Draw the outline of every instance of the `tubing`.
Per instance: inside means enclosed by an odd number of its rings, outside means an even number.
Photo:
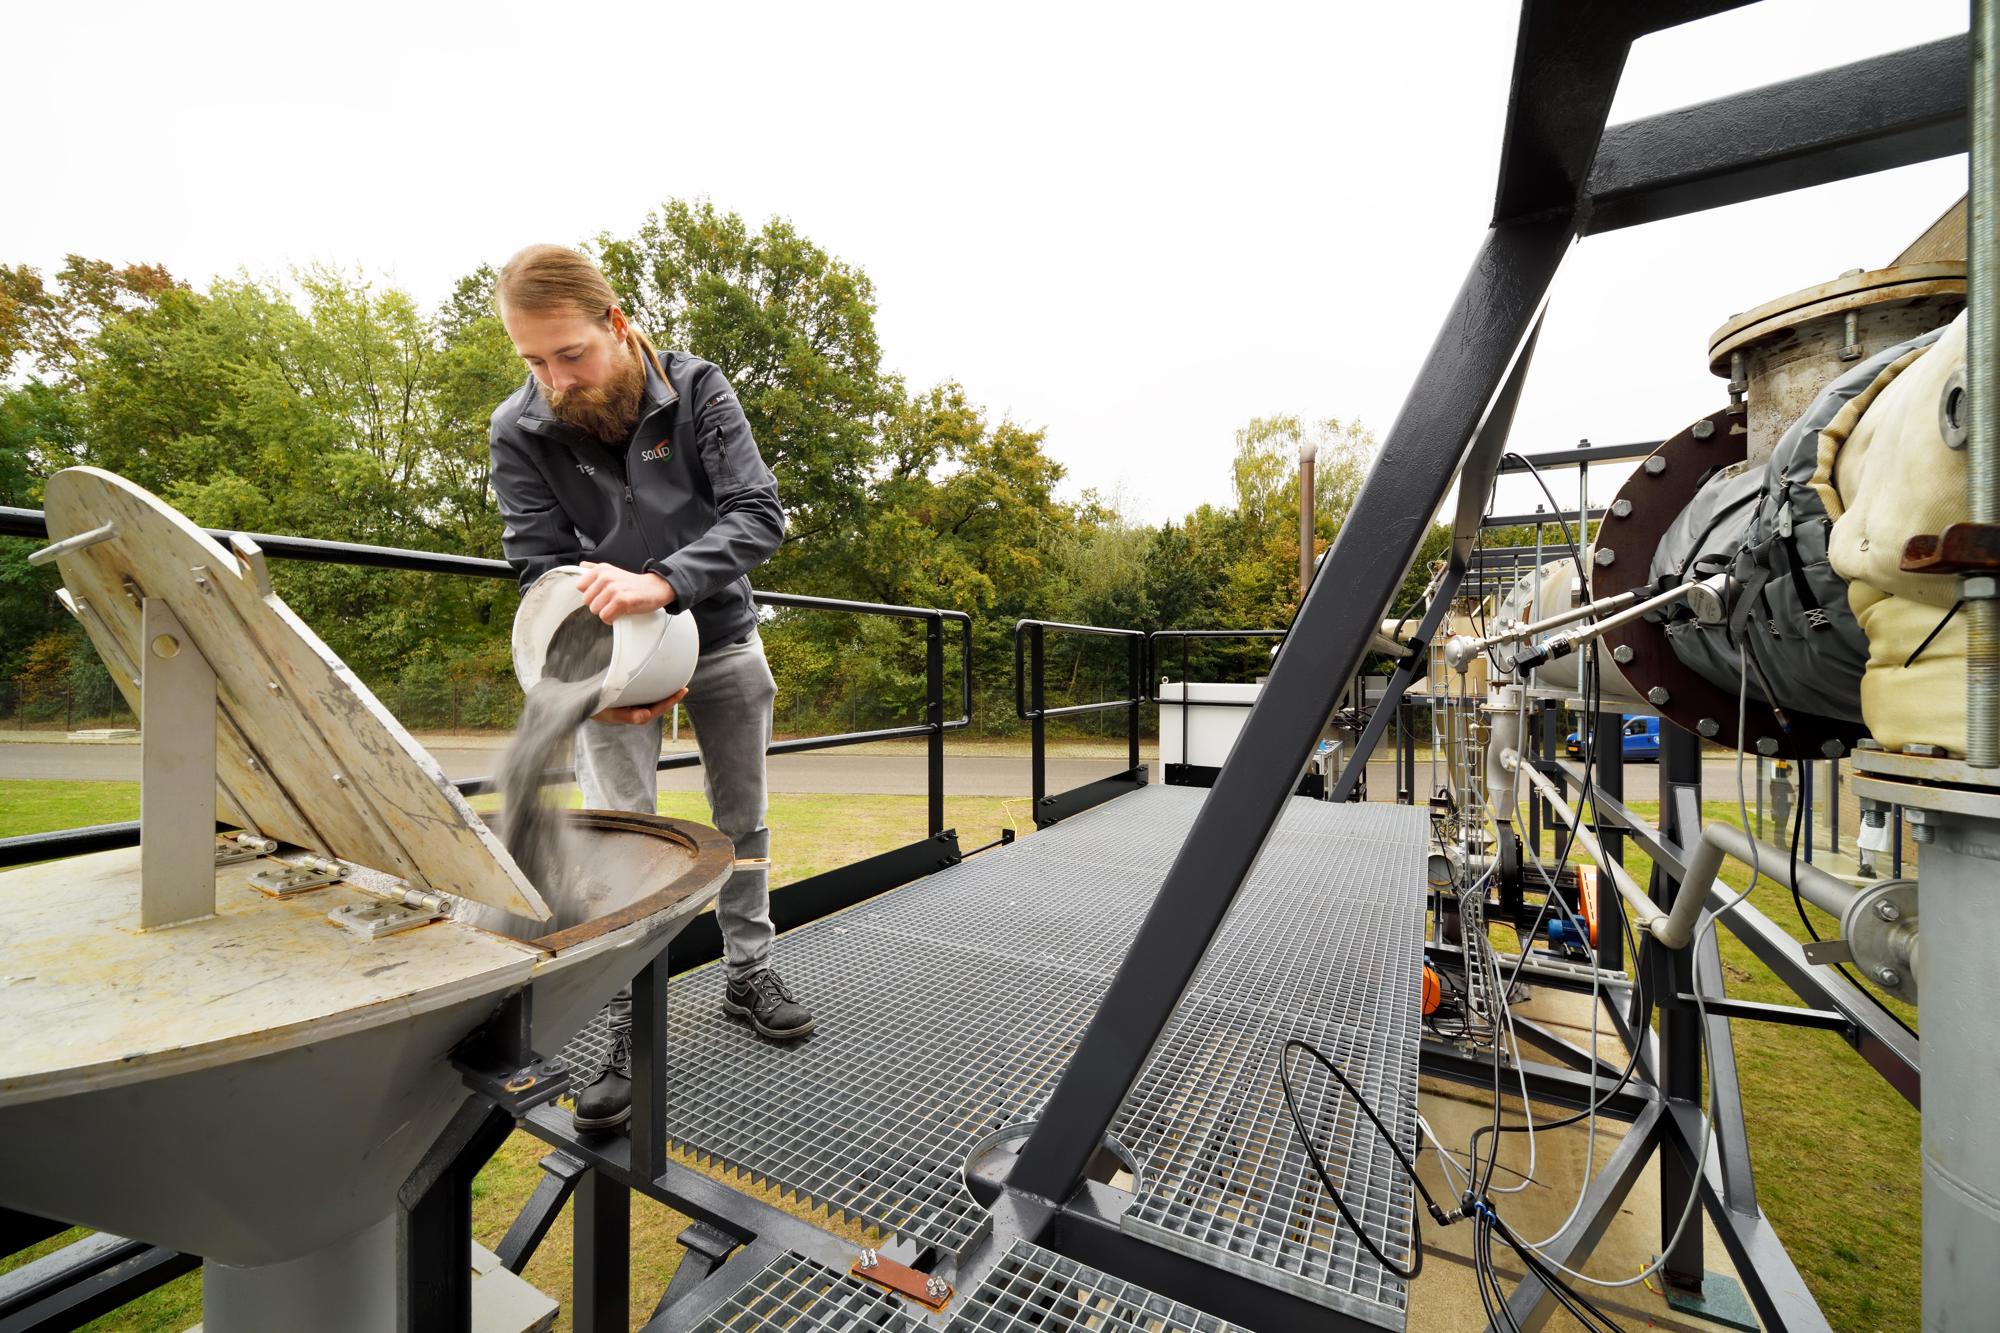
[[[1544,775],[1531,765],[1523,763],[1518,752],[1510,749],[1501,756],[1503,768],[1526,777],[1549,801],[1555,812],[1574,832],[1576,837],[1599,867],[1609,875],[1614,885],[1633,911],[1639,928],[1651,930],[1658,937],[1658,927],[1666,918],[1661,909],[1616,861],[1606,856],[1591,831],[1566,804],[1564,794]]]

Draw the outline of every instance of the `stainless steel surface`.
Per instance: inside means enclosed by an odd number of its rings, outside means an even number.
[[[2000,523],[2000,339],[1994,326],[2000,319],[2000,211],[2000,2],[1975,0],[1972,6],[1973,65],[1970,109],[1971,131],[1969,214],[1969,319],[1966,376],[1970,415],[1967,448],[1970,519],[1976,523]],[[1967,763],[1984,771],[2000,766],[2000,598],[1968,595],[1968,718]]]
[[[1092,1333],[1230,1333],[1238,1326],[1023,1241],[1017,1241],[975,1290],[949,1328],[949,1333],[1064,1333],[1068,1330],[1088,1330]]]

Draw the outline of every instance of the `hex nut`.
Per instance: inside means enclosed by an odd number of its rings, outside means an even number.
[[[1646,473],[1655,476],[1663,473],[1667,465],[1666,460],[1663,456],[1656,454],[1646,459],[1643,466]]]
[[[1779,747],[1778,741],[1773,737],[1766,736],[1758,739],[1756,743],[1756,749],[1761,755],[1774,756],[1778,753]]]
[[[2000,598],[2000,578],[1989,575],[1970,575],[1963,578],[1960,587],[1960,593],[1966,600],[1988,600]]]
[[[1612,654],[1614,661],[1621,665],[1628,664],[1633,661],[1635,654],[1633,649],[1628,645],[1621,644],[1614,647]]]
[[[1593,552],[1593,562],[1600,567],[1609,567],[1615,562],[1616,554],[1614,549],[1600,547]]]
[[[1616,517],[1622,518],[1627,517],[1631,514],[1633,507],[1630,500],[1621,497],[1615,500],[1611,506],[1611,513]]]
[[[1877,978],[1884,986],[1892,988],[1900,986],[1902,979],[1899,973],[1893,968],[1886,966],[1878,970]]]
[[[1665,706],[1669,701],[1671,697],[1668,690],[1661,686],[1653,686],[1647,692],[1647,699],[1656,706]]]
[[[1710,420],[1704,419],[1694,423],[1691,429],[1692,437],[1699,440],[1707,440],[1714,434],[1714,423]]]
[[[1828,739],[1822,743],[1821,750],[1823,755],[1828,758],[1837,758],[1845,753],[1846,747],[1839,739]]]
[[[1900,913],[1894,903],[1884,900],[1876,904],[1875,910],[1877,917],[1886,922],[1893,922],[1899,919]]]
[[[1697,725],[1697,733],[1706,738],[1713,738],[1719,734],[1719,724],[1715,719],[1706,717],[1699,719]]]

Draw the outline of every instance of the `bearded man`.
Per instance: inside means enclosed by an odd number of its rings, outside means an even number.
[[[555,567],[583,564],[579,590],[602,621],[657,609],[694,616],[702,651],[683,703],[694,726],[715,825],[734,842],[739,864],[716,899],[727,980],[723,1008],[771,1040],[790,1040],[809,1034],[815,1021],[769,965],[773,935],[765,868],[740,863],[768,857],[766,769],[775,687],[762,647],[748,573],[778,550],[785,523],[774,478],[763,461],[738,399],[718,367],[685,353],[659,351],[628,321],[608,280],[590,259],[565,247],[536,244],[510,258],[495,283],[499,314],[530,375],[492,415],[490,438],[492,484],[504,520],[503,547],[524,588]],[[655,813],[662,716],[674,700],[606,710],[579,727],[575,763],[585,807]],[[609,1129],[630,1117],[630,992],[612,1004],[613,1065],[577,1098],[578,1128]]]

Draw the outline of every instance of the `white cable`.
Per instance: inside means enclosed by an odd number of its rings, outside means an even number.
[[[1698,1178],[1690,1187],[1689,1196],[1672,1237],[1662,1246],[1661,1255],[1632,1278],[1612,1282],[1577,1272],[1542,1252],[1537,1245],[1525,1245],[1545,1263],[1565,1276],[1603,1288],[1622,1288],[1637,1285],[1659,1272],[1679,1242],[1695,1210],[1701,1187]],[[1755,840],[1752,840],[1751,877],[1747,887],[1723,906],[1705,915],[1690,944],[1697,959],[1704,936],[1715,928],[1721,918],[1750,896],[1757,884],[1760,873]],[[1739,683],[1738,742],[1736,768],[1739,810],[1747,825],[1747,796],[1743,769],[1744,753],[1741,744],[1747,721],[1747,661],[1739,663]],[[1710,1088],[1714,1083],[1714,1050],[1707,1036],[1708,1023],[1703,990],[1697,976],[1692,992],[1702,1030],[1702,1041]],[[1697,1176],[1704,1174],[1714,1135],[1714,1119],[1704,1111],[1702,1145],[1696,1156],[1695,1169]]]

